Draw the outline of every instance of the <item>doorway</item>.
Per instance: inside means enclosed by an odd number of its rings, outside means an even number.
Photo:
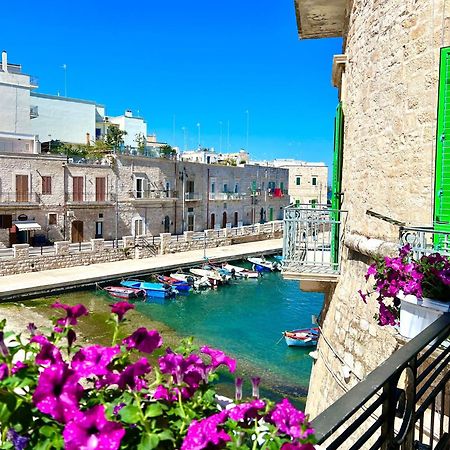
[[[237,227],[238,225],[238,212],[236,212],[238,211],[234,212],[234,227]]]
[[[274,220],[273,216],[274,216],[273,212],[274,213],[273,207],[270,207],[269,210],[269,221],[273,221]]]
[[[77,220],[72,222],[71,234],[72,238],[72,242],[83,242],[83,221],[79,221]]]
[[[187,231],[194,231],[195,223],[195,218],[194,214],[189,214],[187,218]]]
[[[227,220],[227,214],[225,210],[223,213],[222,224],[222,228],[226,228]]]
[[[212,213],[211,216],[210,225],[210,229],[214,229],[215,227],[215,213]]]
[[[265,219],[265,213],[264,208],[261,208],[260,211],[260,223],[264,223]]]
[[[164,221],[164,233],[169,233],[170,231],[170,220],[169,216],[165,216]]]

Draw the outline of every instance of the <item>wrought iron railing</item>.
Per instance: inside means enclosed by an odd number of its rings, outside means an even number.
[[[285,208],[284,219],[283,250],[283,270],[287,272],[338,274],[340,269],[339,258],[342,245],[343,223],[347,212],[339,210],[333,210],[321,205],[314,208],[302,206],[290,206]]]
[[[131,197],[137,200],[144,199],[170,199],[177,198],[177,192],[172,190],[147,190],[143,191],[134,191],[130,193]]]
[[[414,255],[417,258],[423,255],[429,254],[437,252],[444,255],[450,256],[450,232],[448,232],[437,230],[431,227],[400,227],[399,235],[400,245],[410,244]]]
[[[193,192],[185,192],[185,200],[193,200],[191,201],[198,200],[202,200],[202,195],[201,193]]]
[[[38,193],[34,192],[0,192],[0,203],[37,203],[40,201],[40,197]]]
[[[209,200],[215,201],[214,200],[220,201],[233,200],[240,200],[245,198],[246,197],[244,193],[227,192],[223,192],[217,193],[210,192],[209,195]]]
[[[102,192],[98,193],[92,192],[83,192],[69,192],[65,194],[67,202],[72,203],[85,203],[83,202],[99,203],[114,202],[116,197],[114,193]]]
[[[312,423],[320,443],[328,450],[344,449],[425,450],[448,448],[450,428],[449,416],[450,410],[450,340],[450,313],[446,313],[438,319],[416,337],[403,346],[359,383],[314,419]]]

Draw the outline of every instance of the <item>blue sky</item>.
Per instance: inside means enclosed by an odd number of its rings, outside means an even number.
[[[341,39],[298,40],[293,0],[229,0],[225,1],[195,0],[103,2],[80,0],[76,2],[41,1],[37,3],[10,2],[2,10],[1,48],[8,51],[10,62],[22,64],[25,72],[38,77],[40,86],[38,92],[63,95],[65,90],[63,64],[67,64],[67,95],[73,97],[94,100],[106,106],[108,115],[118,115],[128,108],[146,118],[149,132],[156,132],[158,139],[184,148],[184,132],[189,149],[198,145],[198,122],[200,126],[200,141],[202,146],[220,148],[222,127],[222,151],[235,151],[246,147],[248,118],[248,148],[254,159],[269,159],[285,157],[316,161],[322,160],[331,166],[334,112],[337,102],[337,90],[331,86],[331,67],[333,54],[341,53]]]

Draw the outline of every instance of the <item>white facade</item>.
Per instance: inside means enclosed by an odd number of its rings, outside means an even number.
[[[83,144],[92,143],[95,139],[96,115],[96,109],[97,105],[93,102],[69,98],[36,93],[31,93],[31,102],[38,107],[39,116],[32,121],[32,129],[33,133],[38,135],[41,142],[53,140],[59,140],[65,142],[77,144]]]
[[[124,145],[126,148],[135,149],[139,146],[136,141],[136,135],[141,135],[147,138],[147,125],[143,118],[139,117],[133,117],[132,112],[127,110],[124,115],[119,116],[115,117],[109,117],[109,122],[118,125],[119,129],[125,131],[127,133],[124,137]]]
[[[213,164],[218,162],[218,154],[215,153],[214,150],[208,150],[204,149],[206,150],[188,151],[182,152],[180,158],[184,161],[195,162],[207,164]]]

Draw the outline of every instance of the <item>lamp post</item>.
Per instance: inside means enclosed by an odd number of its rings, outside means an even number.
[[[184,146],[184,151],[188,150],[187,149],[187,128],[184,126],[181,128],[183,132]]]
[[[185,189],[185,180],[188,176],[185,167],[183,167],[183,168],[179,173],[179,177],[182,183],[182,233],[184,233],[185,229],[185,196],[186,198]]]
[[[197,123],[198,133],[198,147],[200,150],[201,146],[201,127],[200,123]]]

